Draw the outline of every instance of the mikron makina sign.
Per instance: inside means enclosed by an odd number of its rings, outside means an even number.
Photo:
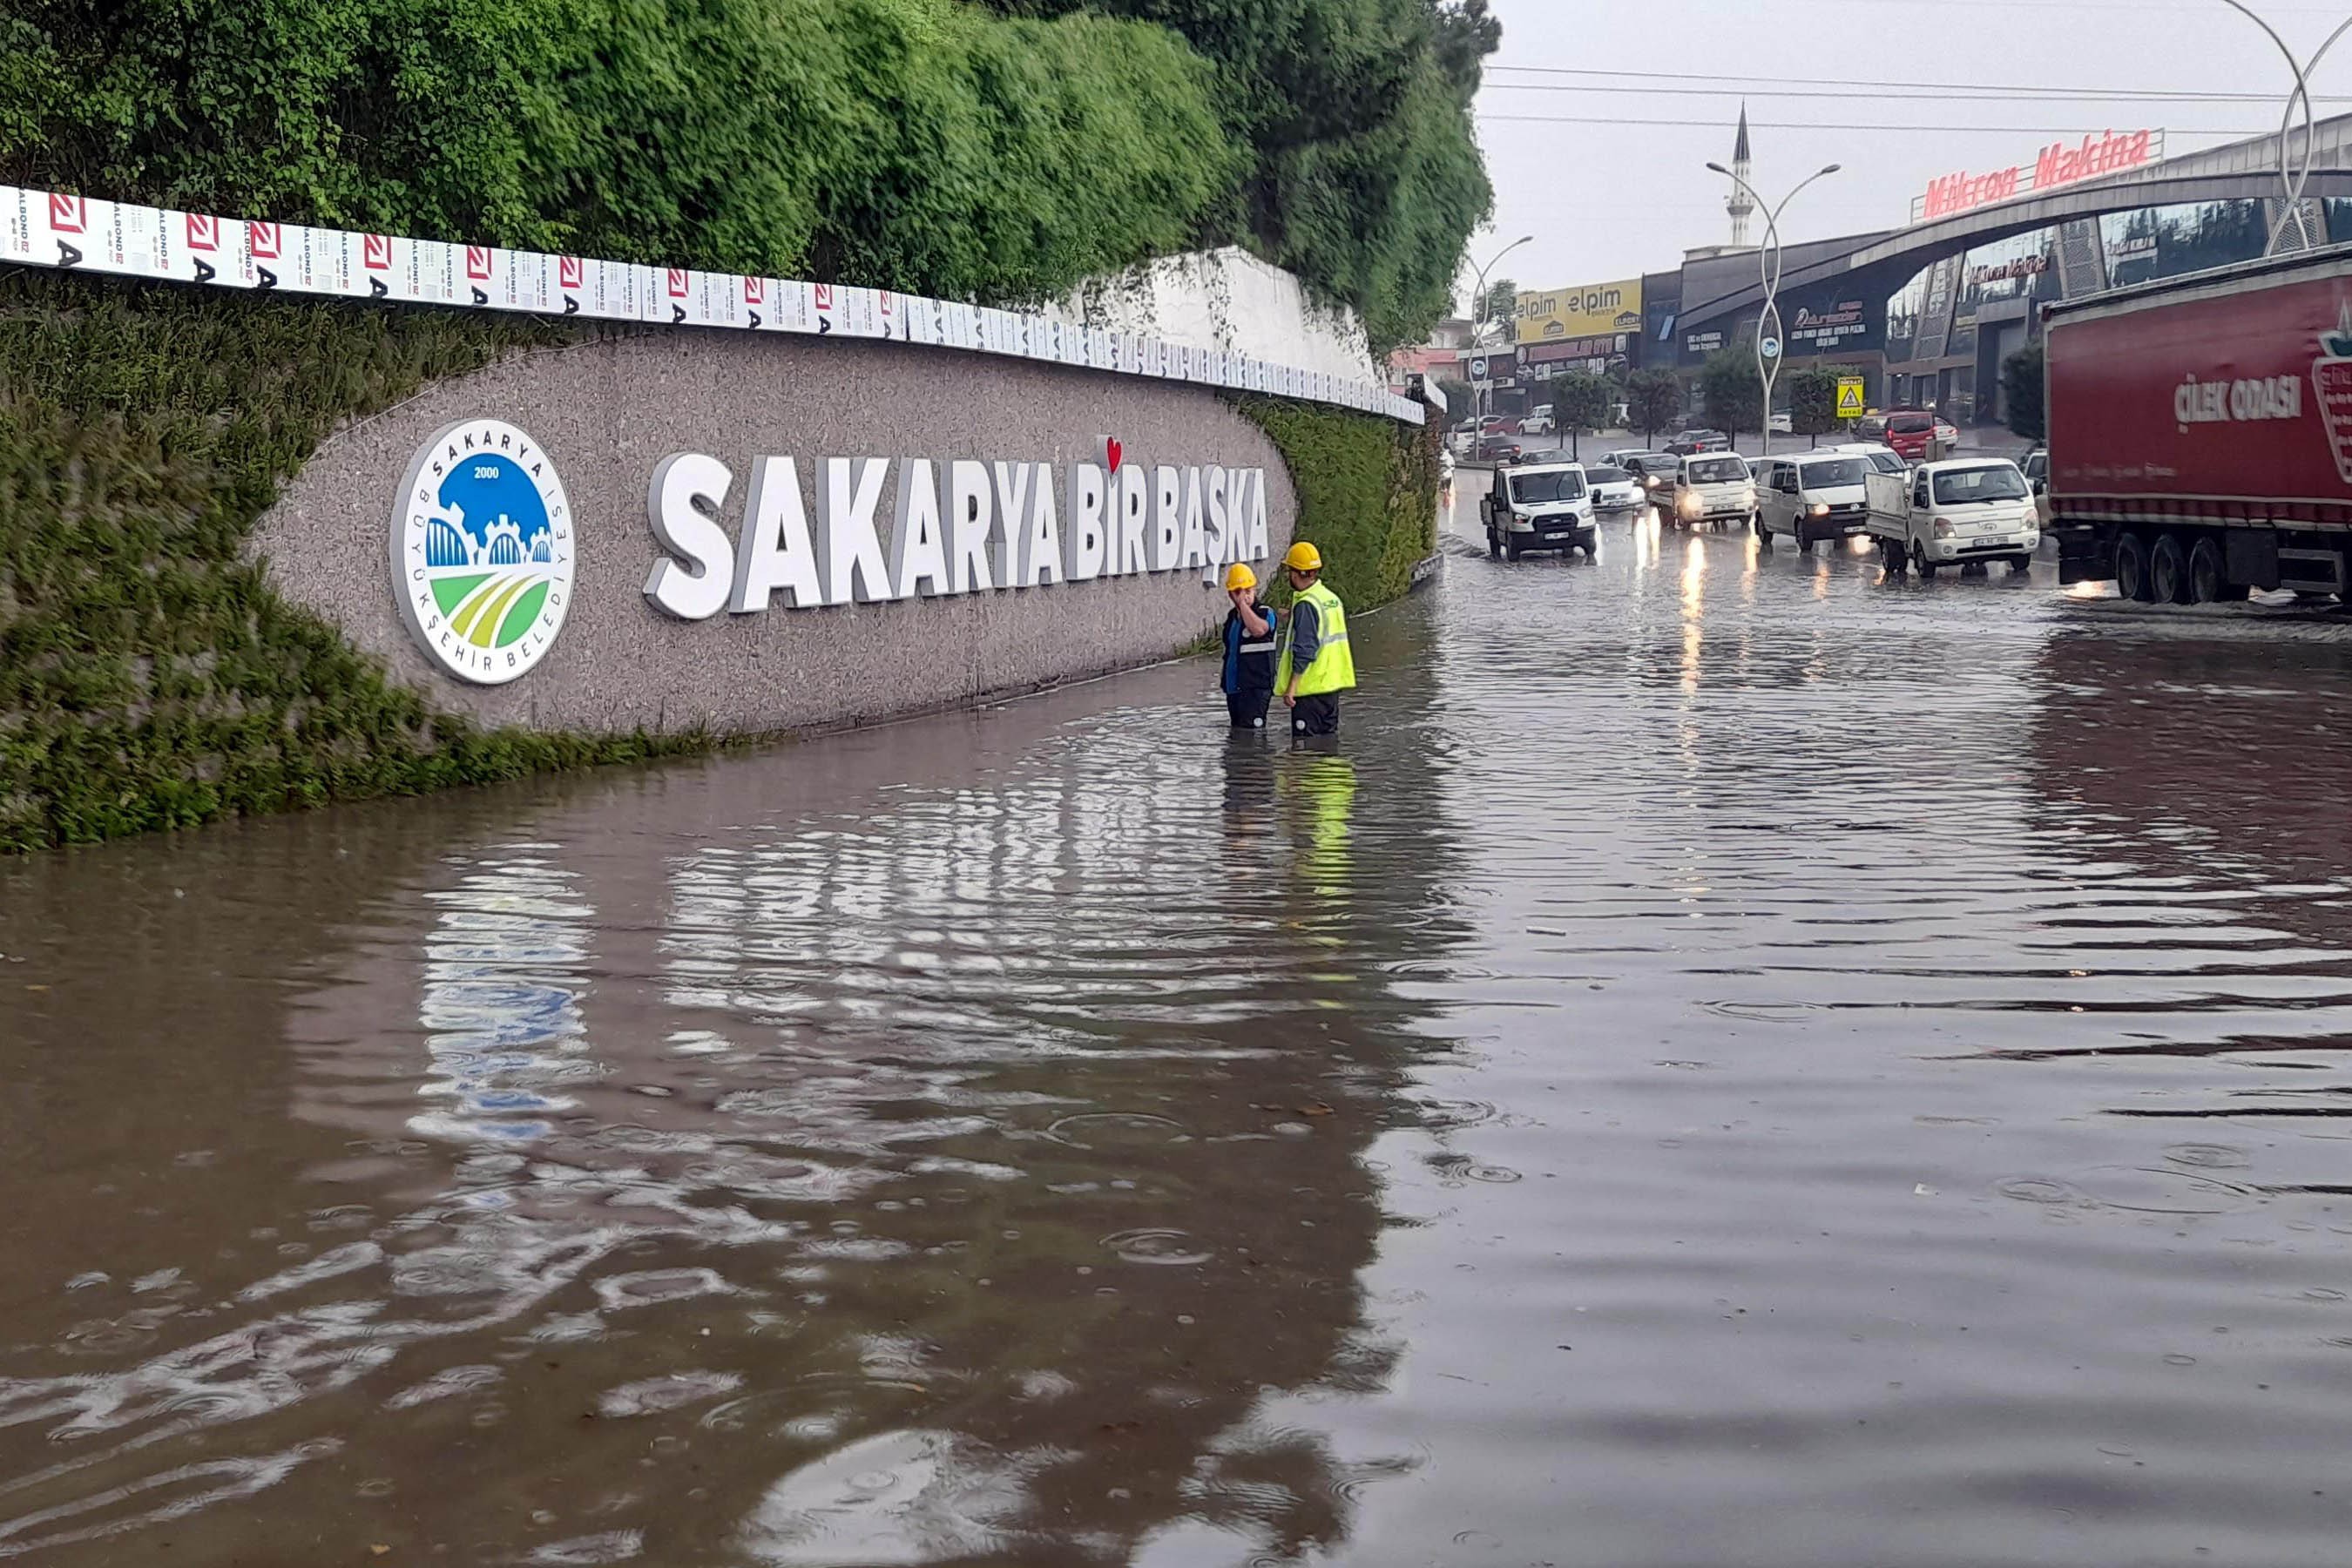
[[[1271,552],[1264,469],[1133,462],[1117,438],[1104,437],[1099,459],[1057,467],[1046,461],[824,457],[811,460],[812,514],[798,458],[779,455],[753,458],[740,494],[735,471],[716,456],[684,451],[661,459],[648,479],[646,602],[677,622],[765,612],[779,601],[794,610],[1050,587],[1121,576],[1199,571],[1211,578],[1229,563],[1263,560]],[[524,676],[548,654],[572,603],[580,531],[552,458],[519,427],[487,417],[449,424],[421,447],[409,466],[391,522],[391,564],[403,618],[422,647],[446,673],[473,684],[503,684]],[[720,520],[736,517],[733,538]]]
[[[2128,132],[2106,132],[2084,137],[2079,143],[2054,142],[2043,148],[2032,166],[2021,164],[1980,174],[1960,172],[1936,179],[1914,203],[1913,220],[1916,223],[1948,216],[2011,198],[2145,165],[2163,158],[2164,132],[2145,130]]]

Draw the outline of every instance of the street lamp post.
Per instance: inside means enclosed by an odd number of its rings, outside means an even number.
[[[1759,379],[1762,389],[1762,410],[1759,417],[1761,455],[1769,455],[1771,403],[1782,353],[1765,352],[1768,342],[1778,351],[1782,325],[1776,297],[1782,269],[1778,218],[1795,196],[1812,183],[1839,172],[1843,165],[1830,164],[1794,186],[1778,205],[1768,204],[1747,180],[1720,163],[1708,163],[1706,168],[1732,179],[1766,214],[1765,235],[1759,253],[1759,279],[1764,291],[1764,307],[1758,324],[1756,345]]]
[[[2285,205],[2270,230],[2265,254],[2275,253],[2291,218],[2303,248],[2308,249],[2313,241],[2302,210],[2302,197],[2311,171],[2315,136],[2315,115],[2309,87],[2310,78],[2336,44],[2352,28],[2352,17],[2337,26],[2308,59],[2301,61],[2275,28],[2242,0],[2222,0],[2259,26],[2285,58],[2295,82],[2287,96],[2278,139],[2278,169]],[[2290,132],[2299,108],[2304,123],[2299,156],[2291,147]]]
[[[1492,268],[1509,252],[1533,240],[1533,235],[1519,237],[1491,257],[1485,265],[1477,268],[1474,297],[1473,323],[1470,346],[1474,353],[1479,349],[1478,341],[1486,310],[1486,280]],[[1477,456],[1476,442],[1484,437],[1485,381],[1480,378],[1474,378],[1473,458]]]

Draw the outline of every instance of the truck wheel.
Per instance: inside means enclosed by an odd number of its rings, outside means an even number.
[[[1890,539],[1884,539],[1879,542],[1887,569],[1898,574],[1907,570],[1907,551],[1903,541]]]
[[[1510,563],[1517,563],[1521,557],[1521,546],[1515,536],[1506,533],[1503,539],[1503,547],[1506,557]]]
[[[1923,547],[1916,547],[1911,552],[1914,563],[1921,579],[1932,581],[1937,573],[1939,563],[1933,560]]]
[[[2222,552],[2217,542],[2209,537],[2199,537],[2190,548],[2188,559],[2188,575],[2189,603],[2210,604],[2221,600],[2228,583]]]
[[[1496,531],[1490,525],[1486,530],[1486,540],[1490,559],[1498,559],[1501,554],[1501,545]]]
[[[2147,544],[2143,536],[2134,531],[2120,534],[2116,544],[2116,578],[2120,595],[2126,599],[2142,603],[2152,602],[2154,597],[2150,579],[2150,566]]]
[[[1770,531],[1765,526],[1759,510],[1752,514],[1749,521],[1752,532],[1761,541],[1767,548],[1770,548],[1771,539]]]
[[[2189,602],[2189,583],[2187,554],[2176,534],[2165,533],[2158,536],[2149,552],[2148,577],[2151,599],[2159,604],[2185,604]]]

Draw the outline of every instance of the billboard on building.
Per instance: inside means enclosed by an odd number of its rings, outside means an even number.
[[[1642,331],[1643,279],[1635,278],[1603,284],[1519,292],[1516,307],[1517,343],[1528,345]]]

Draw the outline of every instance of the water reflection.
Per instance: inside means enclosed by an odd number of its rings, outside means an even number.
[[[179,1310],[133,1337],[24,1345],[0,1364],[0,1457],[89,1448],[67,1462],[0,1466],[0,1552],[71,1553],[261,1493],[286,1527],[479,1560],[817,1563],[1120,1558],[1179,1517],[1278,1554],[1344,1542],[1349,1513],[1321,1444],[1252,1428],[1250,1410],[1270,1391],[1377,1385],[1390,1352],[1368,1338],[1355,1279],[1381,1224],[1363,1149],[1394,1119],[1415,1004],[1389,981],[1434,963],[1454,928],[1423,895],[1447,854],[1428,774],[1389,772],[1375,811],[1352,757],[1218,733],[1181,668],[1108,689],[747,762],[604,781],[476,833],[435,803],[366,821],[394,841],[471,840],[365,889],[295,958],[259,960],[284,1012],[220,1040],[189,1019],[131,1039],[200,1053],[276,1049],[278,1178],[224,1195],[201,1178],[171,1207],[187,1239],[140,1258],[105,1235],[37,1247],[95,1276],[87,1310],[151,1263],[220,1247],[219,1267],[180,1269]],[[1425,685],[1403,679],[1364,712],[1407,730],[1424,721]],[[284,858],[238,874],[310,880],[299,829]]]
[[[2329,719],[2341,635],[2158,615],[1966,580],[1889,593],[1874,560],[1657,531],[1646,519],[1586,572],[1507,572],[1464,540],[1431,596],[1360,623],[1365,688],[1336,749],[1227,733],[1201,665],[761,756],[261,825],[0,868],[0,986],[20,1028],[0,1110],[0,1553],[48,1563],[399,1561],[696,1563],[1428,1562],[1827,1565],[2333,1561],[2346,1523],[2329,1469],[2343,1414],[2346,1052],[2352,1023],[2347,744]]]

